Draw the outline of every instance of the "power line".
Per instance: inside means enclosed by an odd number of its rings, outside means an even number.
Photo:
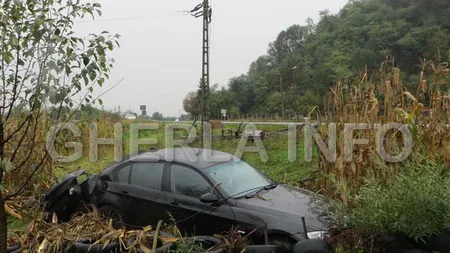
[[[151,19],[164,18],[169,17],[188,16],[191,14],[184,12],[178,12],[176,13],[171,13],[159,14],[144,16],[135,17],[123,18],[114,18],[104,19],[84,20],[80,20],[74,21],[77,23],[90,23],[105,22],[124,21],[129,21],[140,20]]]
[[[126,8],[106,8],[102,7],[101,10],[108,11],[125,11],[130,12],[128,11],[137,12],[154,12],[154,9],[144,9]],[[185,12],[185,10],[168,10],[166,11],[177,12]]]

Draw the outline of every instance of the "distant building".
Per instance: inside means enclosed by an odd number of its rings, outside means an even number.
[[[136,120],[137,119],[135,115],[133,114],[126,114],[124,118],[124,119],[131,120]]]

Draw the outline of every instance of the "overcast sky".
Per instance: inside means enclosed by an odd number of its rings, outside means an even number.
[[[98,93],[111,87],[123,78],[123,82],[103,97],[106,110],[116,108],[120,105],[122,112],[130,109],[137,113],[141,104],[147,105],[148,114],[152,114],[155,110],[161,112],[166,116],[177,116],[182,108],[182,101],[187,92],[196,90],[201,76],[201,51],[202,21],[182,13],[198,5],[203,0],[174,0],[166,1],[144,0],[107,0],[102,2],[103,16],[95,21],[84,21],[75,23],[77,32],[84,33],[107,31],[121,34],[121,48],[112,54],[116,62],[110,79]],[[211,40],[211,84],[217,83],[225,87],[231,77],[246,73],[251,62],[267,52],[268,44],[276,39],[278,33],[294,24],[305,24],[305,20],[310,16],[317,22],[320,10],[328,10],[332,13],[336,13],[346,4],[348,0],[316,0],[312,1],[294,0],[212,0],[213,16]]]

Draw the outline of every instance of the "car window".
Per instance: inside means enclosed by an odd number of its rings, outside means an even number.
[[[130,182],[131,184],[158,190],[161,190],[162,179],[164,168],[164,163],[137,163],[132,166],[131,177]]]
[[[176,165],[172,165],[171,176],[171,185],[173,193],[180,194],[192,197],[199,198],[206,193],[212,192],[212,188],[210,184],[197,172],[192,169],[182,166]]]
[[[123,167],[118,169],[115,173],[115,180],[116,182],[127,183],[129,182],[130,171],[131,169],[131,165],[127,165]]]
[[[241,160],[242,161],[231,161],[212,166],[204,170],[206,173],[215,184],[220,184],[220,187],[230,196],[240,197],[242,193],[244,195],[253,189],[255,189],[269,185],[273,183],[273,181],[266,177],[260,172],[247,163]]]

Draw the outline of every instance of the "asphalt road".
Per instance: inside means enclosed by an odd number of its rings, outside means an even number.
[[[245,123],[252,123],[256,125],[286,125],[286,126],[290,124],[295,124],[293,125],[301,126],[305,125],[305,123],[293,122],[243,122]],[[222,121],[224,122],[220,122],[225,125],[230,124],[241,124],[242,122],[234,122]]]

